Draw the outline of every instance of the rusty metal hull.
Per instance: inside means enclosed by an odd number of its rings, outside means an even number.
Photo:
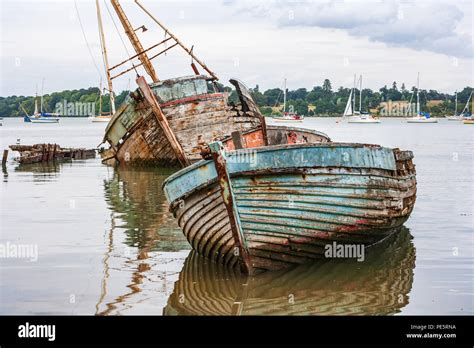
[[[212,262],[192,251],[186,260],[166,306],[163,311],[163,315],[392,315],[400,312],[409,302],[408,296],[412,288],[416,254],[411,235],[403,226],[395,236],[368,250],[363,266],[359,263],[352,260],[325,260],[284,270],[256,275],[251,277],[242,274],[237,271]]]
[[[254,159],[247,157],[244,163],[240,162],[242,150],[230,152],[228,167],[240,223],[251,257],[252,267],[256,270],[274,270],[324,257],[325,246],[334,241],[341,243],[357,243],[368,245],[378,242],[407,220],[414,206],[416,195],[416,177],[412,153],[370,145],[325,143],[272,146],[253,150]],[[232,267],[239,264],[239,255],[235,253],[235,242],[233,238],[228,213],[218,181],[218,175],[212,161],[202,161],[178,172],[165,181],[164,190],[170,204],[170,208],[191,245],[200,254],[215,261]]]

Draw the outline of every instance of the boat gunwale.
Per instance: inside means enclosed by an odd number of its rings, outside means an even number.
[[[412,151],[402,151],[397,148],[393,148],[383,147],[379,145],[356,143],[331,143],[305,143],[277,145],[255,148],[234,150],[225,153],[230,157],[237,154],[241,151],[250,151],[265,152],[291,148],[291,149],[300,147],[309,148],[357,148],[384,149],[392,152],[395,164],[400,153],[404,153],[408,154],[409,159],[404,159],[403,161],[411,160],[414,157]],[[194,187],[190,190],[171,200],[166,189],[167,185],[180,177],[205,166],[212,164],[213,160],[201,160],[187,167],[182,169],[171,175],[162,182],[162,189],[170,205],[177,201],[181,200],[189,195],[210,185],[217,181],[217,177],[209,180],[199,185]],[[318,169],[340,169],[349,168],[352,170],[377,170],[391,172],[396,172],[397,168],[389,169],[372,167],[342,166],[322,166],[318,165],[300,166],[296,166],[288,165],[287,167],[275,168],[271,169],[271,173],[280,174],[312,174],[307,171]],[[245,170],[229,173],[231,177],[244,176],[249,176],[263,174],[270,174],[268,168],[255,169]],[[392,176],[393,179],[408,177],[416,177],[416,174],[412,173],[413,174],[399,175]],[[371,175],[369,172],[363,175]],[[336,173],[333,175],[340,175]]]
[[[326,142],[332,142],[330,137],[327,134],[320,131],[315,130],[307,128],[297,127],[286,126],[274,125],[268,125],[267,123],[266,127],[267,131],[276,129],[278,130],[280,129],[285,131],[306,132],[326,138],[328,141]],[[242,132],[241,131],[242,135],[246,135],[251,133],[261,128],[261,126],[257,126]],[[223,138],[222,142],[233,139],[230,135]],[[272,146],[277,146],[275,145],[269,145]],[[285,144],[288,145],[292,145],[290,144]],[[268,147],[270,146],[265,146]]]

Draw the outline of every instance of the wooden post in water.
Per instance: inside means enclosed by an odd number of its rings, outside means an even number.
[[[9,153],[8,149],[6,149],[3,151],[2,164],[2,165],[6,165],[7,160],[8,156],[8,151]]]
[[[220,142],[214,142],[209,144],[209,148],[216,168],[221,193],[229,218],[231,230],[235,245],[238,249],[241,271],[248,274],[253,274],[253,269],[247,245],[241,224],[233,192],[229,174],[227,168],[225,153],[223,151],[223,144]]]

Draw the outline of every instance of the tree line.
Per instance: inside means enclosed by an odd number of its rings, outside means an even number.
[[[295,90],[287,90],[287,107],[291,106],[298,114],[308,116],[341,116],[344,110],[352,88],[339,87],[335,92],[329,79],[325,79],[320,86],[315,86],[310,90],[299,88]],[[397,82],[393,82],[389,89],[386,84],[376,92],[366,87],[362,91],[362,112],[377,108],[382,101],[416,101],[412,93],[416,90],[414,86],[408,89],[403,82],[399,88]],[[99,111],[99,88],[94,87],[86,89],[70,90],[43,95],[43,111],[48,112],[55,112],[57,103],[69,102],[95,103],[95,110]],[[424,111],[428,111],[435,116],[441,116],[447,114],[454,114],[455,104],[455,94],[441,93],[435,90],[428,90],[420,89],[420,103]],[[261,91],[258,85],[250,89],[251,94],[264,115],[280,114],[283,101],[283,90],[279,88],[273,88]],[[31,115],[34,109],[34,96],[10,96],[8,97],[0,97],[0,117],[10,117],[23,116],[25,111]],[[461,112],[471,93],[473,87],[464,87],[458,94],[458,113]],[[238,102],[237,93],[230,87],[219,84],[219,89],[230,93],[229,101]],[[108,94],[102,97],[102,112],[110,112],[110,107]],[[129,91],[123,91],[115,97],[117,107],[123,103]],[[433,106],[427,107],[427,100],[442,100],[440,104]],[[356,107],[359,108],[359,90],[355,89]]]
[[[294,111],[301,115],[312,116],[339,116],[343,114],[348,99],[352,88],[340,87],[334,91],[329,79],[325,79],[321,86],[316,86],[309,90],[305,88],[301,88],[294,90],[287,90],[287,107],[291,105]],[[377,91],[366,88],[362,89],[362,110],[363,112],[378,108],[381,102],[392,101],[406,101],[416,103],[416,98],[414,94],[416,90],[414,86],[408,89],[403,82],[399,88],[397,82],[394,81],[389,89],[386,84]],[[455,106],[455,94],[441,93],[435,90],[419,89],[420,103],[423,110],[429,112],[435,116],[439,116],[447,114],[454,114]],[[279,88],[269,89],[261,92],[258,85],[250,90],[263,115],[277,114],[282,113],[275,107],[281,107],[283,102],[283,90]],[[457,93],[458,101],[458,112],[459,114],[469,98],[470,94],[473,89],[472,87],[466,87]],[[427,102],[431,100],[438,100],[443,101],[437,105],[427,106]],[[359,109],[359,89],[355,89],[356,101],[356,108]]]
[[[100,101],[99,94],[99,88],[93,87],[87,89],[69,90],[43,95],[43,112],[55,113],[58,103],[61,104],[65,101],[68,103],[94,103],[96,113],[98,113]],[[0,117],[14,117],[23,116],[27,113],[32,116],[35,106],[35,96],[13,96],[5,97],[0,97]],[[102,112],[110,112],[110,102],[108,94],[104,94],[102,97]],[[124,91],[117,95],[116,96],[116,106],[122,104],[129,92],[128,91]],[[40,108],[40,97],[38,97],[38,108]]]

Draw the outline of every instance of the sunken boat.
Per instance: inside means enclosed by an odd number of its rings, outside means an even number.
[[[103,143],[108,143],[110,147],[100,153],[105,163],[136,165],[140,164],[185,167],[201,159],[201,153],[206,144],[215,141],[223,141],[230,148],[239,148],[243,140],[242,148],[299,142],[326,142],[330,139],[324,134],[316,131],[266,125],[265,120],[244,84],[234,79],[230,80],[238,95],[238,103],[230,103],[228,92],[224,92],[217,82],[219,78],[201,60],[174,35],[139,2],[135,2],[165,33],[165,39],[149,48],[144,49],[128,18],[117,0],[111,0],[112,4],[136,53],[128,59],[107,69],[107,73],[111,80],[135,69],[138,76],[136,80],[138,89],[131,93],[109,122],[106,129]],[[181,47],[192,60],[191,65],[194,75],[163,80],[159,79],[151,61],[176,46]],[[144,76],[139,76],[137,67],[143,67],[153,82],[148,83]],[[130,63],[132,67],[118,73],[116,69]],[[160,51],[149,58],[148,53],[160,47]],[[202,75],[200,69],[206,72]]]
[[[226,151],[222,142],[210,143],[207,158],[177,172],[164,181],[163,188],[173,214],[192,247],[200,254],[216,262],[232,267],[240,267],[242,272],[252,273],[264,270],[274,270],[326,257],[327,246],[334,243],[369,246],[379,242],[397,230],[410,217],[416,198],[416,176],[412,152],[372,145],[347,143],[314,143],[281,145]]]

